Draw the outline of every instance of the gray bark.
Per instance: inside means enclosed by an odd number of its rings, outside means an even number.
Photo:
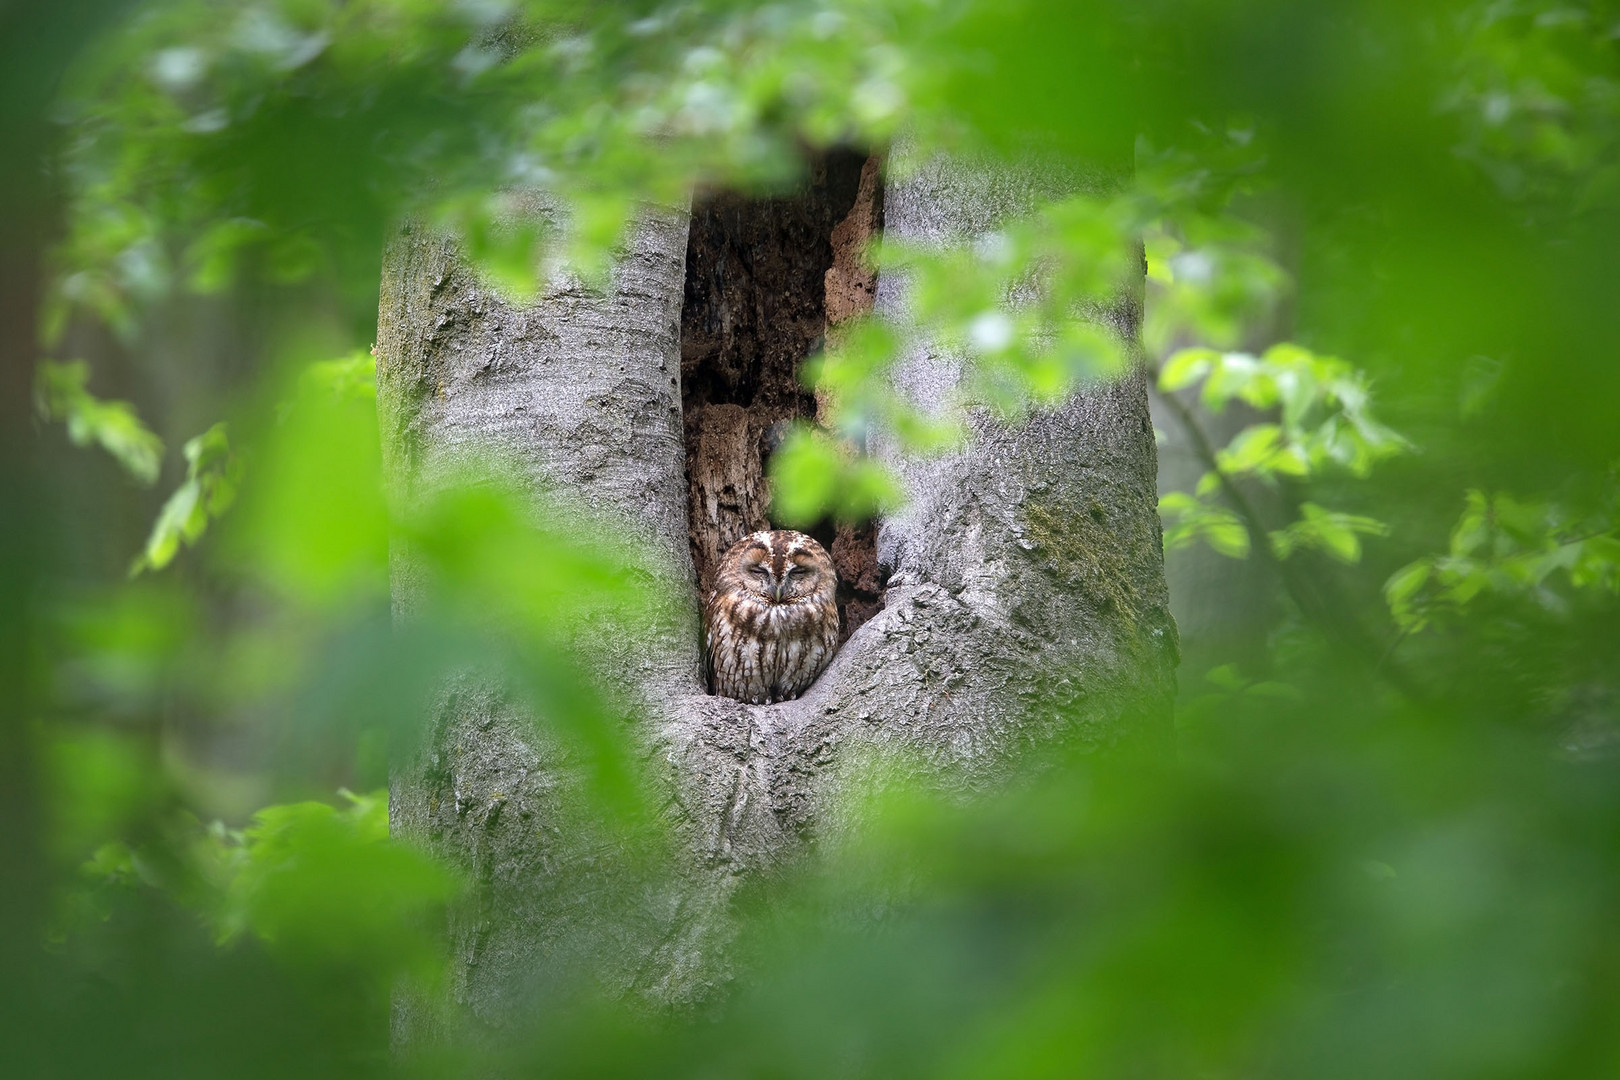
[[[946,459],[911,463],[889,449],[910,503],[879,530],[879,555],[889,576],[883,610],[855,632],[814,686],[799,700],[759,708],[705,695],[700,677],[681,443],[678,320],[682,297],[683,215],[657,210],[639,224],[605,298],[564,286],[519,310],[478,285],[443,238],[406,233],[387,259],[379,334],[380,407],[399,498],[410,498],[438,481],[453,450],[498,445],[535,491],[564,491],[619,521],[657,556],[692,617],[610,659],[611,676],[635,686],[640,737],[671,798],[665,812],[681,841],[676,882],[611,915],[564,899],[579,881],[612,879],[613,853],[547,830],[564,812],[566,770],[538,726],[472,684],[446,690],[420,759],[399,770],[390,807],[395,833],[428,843],[471,868],[479,896],[452,924],[458,1000],[494,1024],[574,956],[617,992],[643,992],[661,1001],[698,999],[726,975],[727,905],[740,884],[820,833],[860,826],[839,810],[838,788],[852,766],[904,772],[964,792],[994,784],[1021,750],[1063,736],[1104,747],[1128,740],[1167,746],[1177,644],[1165,589],[1155,490],[1156,461],[1144,381],[1137,373],[1011,427],[975,417],[972,443]],[[886,230],[917,243],[965,243],[1035,198],[1035,184],[1016,174],[935,165],[888,186]],[[956,376],[956,364],[918,340],[896,373],[902,390],[935,401]],[[593,925],[611,916],[637,924],[620,954],[592,939]],[[1134,337],[1138,302],[1128,297],[1101,311],[1123,336]],[[879,281],[879,315],[905,321],[900,283]],[[399,591],[410,596],[409,553],[398,559]]]

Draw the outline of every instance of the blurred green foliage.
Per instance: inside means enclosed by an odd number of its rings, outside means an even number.
[[[88,390],[89,366],[84,362],[43,362],[38,369],[36,396],[38,410],[45,418],[63,422],[74,446],[99,445],[110,454],[139,482],[150,485],[157,480],[164,449],[162,440],[144,425],[129,402],[96,399]]]
[[[7,875],[5,923],[0,1063],[7,1075],[1375,1076],[1590,1077],[1619,1073],[1620,875],[1620,486],[1620,324],[1607,317],[1620,234],[1620,8],[1607,0],[1004,2],[587,3],[501,0],[154,0],[121,8],[41,5],[30,33],[0,39],[0,70],[33,74],[39,41],[78,57],[61,86],[38,86],[58,138],[46,171],[64,213],[42,310],[37,405],[77,445],[101,445],[128,475],[101,476],[82,454],[50,454],[38,560],[0,566],[35,604],[24,657],[33,815],[0,822],[1,853],[39,853]],[[1199,449],[1206,479],[1164,499],[1167,547],[1198,541],[1267,565],[1268,649],[1240,664],[1214,640],[1184,674],[1175,761],[1098,761],[1049,747],[998,791],[954,801],[881,774],[864,792],[863,827],[755,884],[737,908],[741,969],[733,986],[689,1016],[649,1015],[563,973],[529,1025],[444,1043],[413,1056],[388,1050],[393,991],[443,983],[438,930],[466,883],[387,835],[379,790],[445,683],[474,670],[530,709],[583,767],[589,828],[656,832],[620,702],[583,674],[583,654],[682,616],[649,600],[657,574],[570,507],[538,511],[487,465],[406,513],[384,499],[371,373],[379,250],[402,215],[455,227],[489,278],[524,294],[564,269],[598,282],[638,204],[681,201],[694,183],[773,191],[798,179],[805,147],[883,146],[904,129],[906,142],[1089,179],[1084,196],[1058,189],[965,251],[876,246],[880,270],[904,276],[917,323],[966,363],[960,399],[918,407],[886,389],[902,342],[882,323],[850,327],[810,368],[830,404],[827,429],[798,431],[773,467],[783,517],[862,516],[894,505],[894,482],[863,453],[882,438],[934,453],[965,437],[964,409],[1016,419],[1140,359],[1155,371],[1159,402]],[[1130,298],[1140,242],[1148,276],[1139,349],[1073,317]],[[421,572],[395,626],[388,581],[391,538]],[[540,186],[555,203],[544,224],[512,221],[513,191]],[[1218,409],[1240,415],[1235,437],[1213,439]]]
[[[221,516],[234,500],[241,473],[241,462],[230,449],[225,423],[215,423],[209,430],[187,442],[183,448],[187,469],[186,479],[165,503],[154,525],[145,547],[132,566],[132,573],[166,567],[180,550],[181,544],[194,545],[202,535],[210,519]]]
[[[1576,591],[1620,593],[1620,527],[1613,510],[1620,502],[1611,498],[1608,509],[1586,517],[1557,502],[1520,501],[1505,493],[1466,492],[1465,509],[1453,529],[1446,554],[1420,558],[1397,571],[1386,584],[1385,592],[1396,621],[1406,632],[1420,630],[1432,620],[1456,616],[1480,594],[1492,593],[1560,612],[1570,603],[1554,586],[1559,580]]]
[[[1156,379],[1159,393],[1171,395],[1201,381],[1199,401],[1206,410],[1216,413],[1239,401],[1258,413],[1278,418],[1247,425],[1219,449],[1205,448],[1209,465],[1192,492],[1169,492],[1160,501],[1167,550],[1204,539],[1223,554],[1244,558],[1250,551],[1251,531],[1261,532],[1259,519],[1237,488],[1243,480],[1276,488],[1286,479],[1300,484],[1337,470],[1359,478],[1368,477],[1375,462],[1411,448],[1403,438],[1372,418],[1366,377],[1339,359],[1317,356],[1294,344],[1277,344],[1258,357],[1201,347],[1180,349],[1165,362]],[[1360,535],[1388,535],[1388,526],[1373,518],[1325,509],[1312,501],[1301,502],[1298,517],[1263,537],[1277,557],[1286,558],[1298,548],[1316,548],[1347,564],[1360,561]],[[1194,427],[1199,423],[1184,403],[1172,403],[1180,423]],[[1213,498],[1222,493],[1242,509],[1241,515]]]

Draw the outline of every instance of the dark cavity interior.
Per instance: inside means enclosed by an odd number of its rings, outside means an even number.
[[[783,526],[769,517],[768,459],[795,419],[816,420],[817,398],[799,379],[800,365],[838,333],[840,324],[871,309],[875,279],[858,257],[881,224],[881,185],[877,158],[837,149],[814,158],[806,182],[789,194],[758,199],[725,191],[700,197],[693,206],[682,313],[682,383],[689,500],[689,537],[701,595],[707,595],[718,558],[732,544],[753,531]],[[844,638],[880,609],[882,583],[877,572],[874,529],[823,522],[807,530],[829,549],[840,576],[841,631]]]

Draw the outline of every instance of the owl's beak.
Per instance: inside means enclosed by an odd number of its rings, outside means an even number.
[[[778,603],[782,602],[786,583],[785,579],[774,583],[771,590],[771,594],[774,602]]]

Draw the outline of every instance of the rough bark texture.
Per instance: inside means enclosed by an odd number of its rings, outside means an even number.
[[[828,346],[837,345],[843,325],[874,311],[878,276],[867,257],[869,247],[883,226],[883,189],[880,157],[873,155],[863,163],[851,210],[833,229],[829,239],[834,259],[824,278]],[[876,557],[876,526],[871,523],[854,524],[838,522],[828,548],[840,577],[840,603],[843,641],[881,609],[883,583]],[[817,419],[825,421],[825,401],[817,394]]]
[[[475,278],[449,239],[409,226],[387,252],[379,315],[378,364],[379,412],[392,497],[405,506],[455,479],[466,454],[495,456],[512,480],[616,524],[621,537],[663,564],[662,587],[681,590],[690,583],[679,373],[680,314],[687,226],[685,210],[649,212],[635,230],[605,296],[566,280],[530,306],[514,306]],[[564,828],[579,815],[570,766],[544,728],[471,675],[444,689],[432,713],[419,757],[396,770],[390,805],[391,828],[462,864],[475,884],[472,902],[453,914],[454,1000],[491,1025],[582,958],[583,942],[610,916],[598,899],[626,893],[628,886],[603,879],[616,856],[609,843]],[[605,633],[592,643],[599,676],[643,706],[698,692],[699,666],[695,619],[684,619],[635,644]],[[630,986],[658,964],[653,956],[614,956],[595,939],[592,959],[618,987]],[[408,619],[418,590],[411,551],[396,544],[393,561],[396,613]],[[611,916],[651,923],[637,940],[664,934],[657,906]],[[432,1009],[402,1019],[403,1033],[419,1036]]]
[[[876,552],[887,582],[883,609],[856,630],[816,684],[799,700],[756,708],[701,692],[696,635],[676,627],[611,664],[610,678],[635,671],[647,752],[668,785],[667,813],[684,846],[677,894],[646,897],[635,914],[652,945],[591,957],[610,987],[677,1001],[699,998],[725,977],[726,906],[740,882],[820,831],[854,827],[837,796],[846,763],[910,772],[965,791],[993,784],[1020,749],[1065,734],[1102,746],[1128,739],[1168,741],[1176,643],[1165,590],[1155,492],[1155,453],[1144,384],[1136,374],[1012,428],[976,418],[974,442],[949,459],[914,464],[893,456],[911,502],[878,530]],[[473,284],[443,240],[407,234],[391,253],[385,277],[378,368],[385,433],[403,491],[432,481],[437,463],[455,448],[493,439],[521,463],[535,489],[562,487],[630,523],[659,552],[696,611],[687,510],[693,497],[684,479],[676,314],[693,299],[681,265],[687,237],[679,216],[655,213],[637,232],[605,300],[562,289],[520,312]],[[393,827],[463,861],[480,884],[479,901],[451,927],[459,958],[457,999],[494,1024],[606,914],[572,901],[582,880],[611,878],[612,854],[553,840],[568,775],[539,730],[475,687],[447,691],[422,758],[401,771],[392,803]],[[1027,175],[933,163],[886,187],[885,228],[913,243],[963,243],[1029,204],[1038,191]],[[902,390],[938,402],[956,377],[956,363],[917,340],[898,371]],[[905,322],[900,283],[883,280],[876,289],[878,314]],[[1134,335],[1137,304],[1128,298],[1101,312],[1122,334]]]

